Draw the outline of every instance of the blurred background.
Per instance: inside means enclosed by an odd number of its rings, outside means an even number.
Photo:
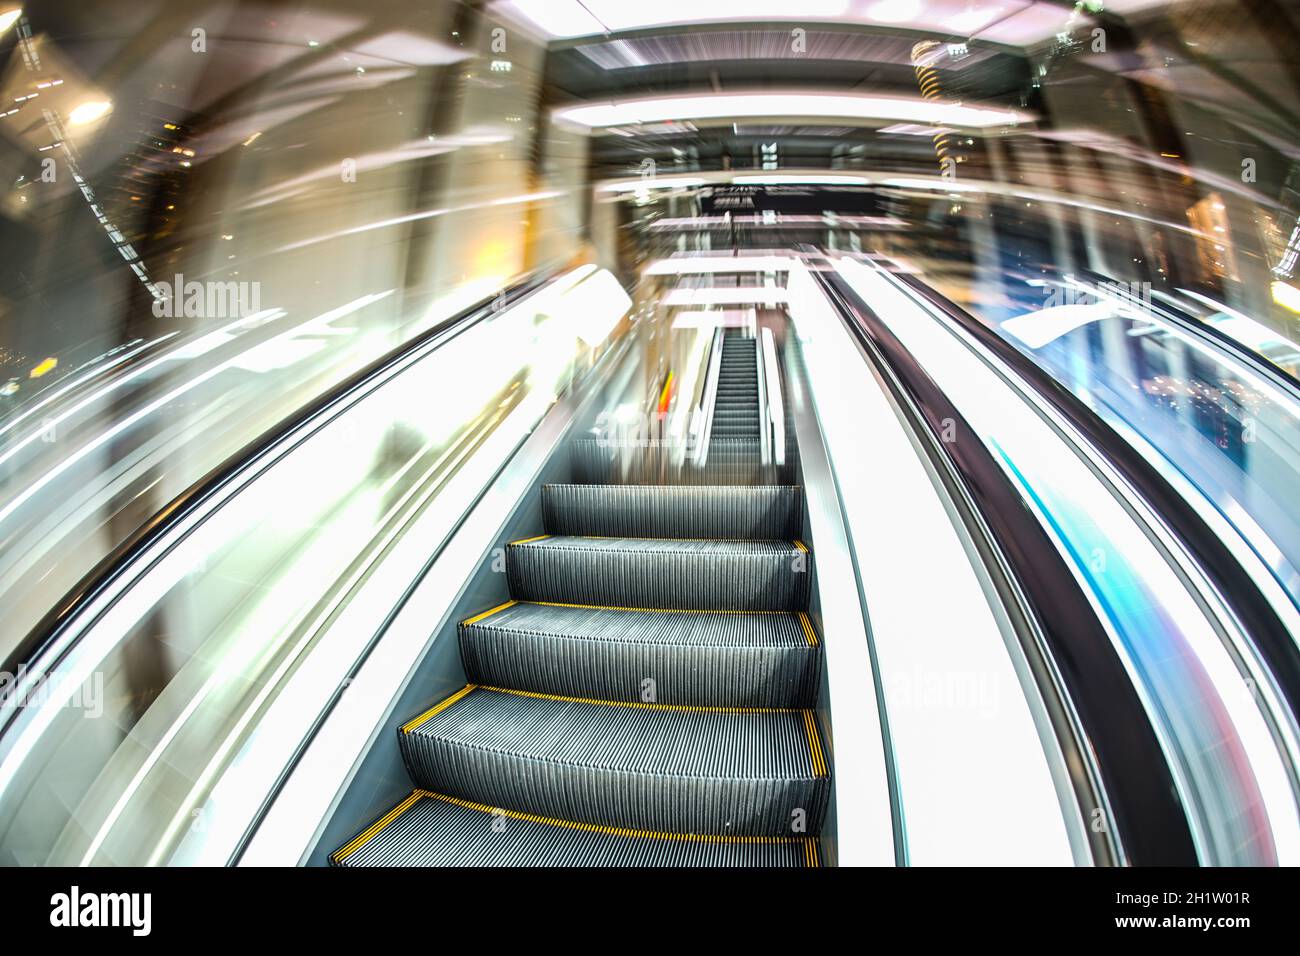
[[[1063,276],[1172,296],[1293,371],[1298,360],[1296,119],[1300,101],[1296,7],[1280,2],[813,0],[795,13],[779,3],[482,2],[46,2],[5,10],[0,122],[4,182],[0,299],[0,519],[5,539],[0,571],[11,641],[155,510],[276,421],[422,329],[535,269],[586,257],[634,289],[642,265],[674,252],[792,247],[796,243],[902,258],[989,323],[1088,296]],[[1043,355],[1087,389],[1102,370],[1119,394],[1158,406],[1178,394],[1214,442],[1215,419],[1257,399],[1207,384],[1156,336],[1128,340],[1085,320]],[[843,109],[799,93],[875,96]],[[1099,361],[1070,362],[1077,338],[1087,338]],[[809,171],[827,174],[819,190],[797,180]],[[1122,351],[1122,364],[1099,359],[1105,349]],[[693,97],[676,111],[663,97]]]
[[[1300,435],[1295,406],[1160,319],[1170,314],[1207,328],[1229,351],[1261,358],[1287,380],[1300,372],[1300,6],[1281,0],[663,0],[370,0],[52,0],[0,3],[0,643],[7,657],[92,573],[186,492],[268,431],[402,345],[485,302],[503,321],[472,348],[495,361],[490,378],[465,353],[431,364],[375,417],[287,479],[276,509],[246,514],[221,547],[284,521],[294,542],[189,569],[204,580],[139,619],[123,644],[127,727],[170,685],[196,620],[225,619],[254,592],[284,596],[289,573],[338,581],[434,466],[522,401],[550,402],[595,361],[612,330],[642,327],[644,388],[672,402],[695,341],[653,331],[728,321],[726,310],[770,307],[783,298],[775,268],[721,269],[707,262],[813,249],[916,276],[1023,353],[1115,428],[1169,454],[1172,468],[1245,526],[1282,588],[1300,602],[1300,519],[1294,506]],[[555,274],[573,277],[564,310],[596,325],[553,346],[555,302],[511,313],[512,290]],[[285,623],[315,604],[316,592],[279,609]]]

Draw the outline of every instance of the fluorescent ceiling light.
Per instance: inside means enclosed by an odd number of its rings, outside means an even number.
[[[727,119],[766,117],[819,117],[841,119],[901,121],[979,128],[1016,124],[1030,120],[1032,115],[1015,111],[971,106],[926,100],[918,97],[895,97],[845,94],[841,93],[751,92],[747,93],[683,95],[614,101],[557,108],[553,114],[556,119],[591,128],[690,120]]]
[[[671,324],[674,329],[712,329],[720,327],[727,328],[744,328],[751,324],[753,317],[752,310],[745,309],[741,310],[713,310],[679,311]]]
[[[868,185],[870,181],[866,177],[828,174],[775,174],[773,175],[739,175],[732,178],[733,184],[740,185]]]
[[[503,12],[515,11],[554,38],[567,38],[688,23],[739,20],[753,21],[827,19],[844,16],[850,9],[850,0],[802,0],[796,7],[785,0],[713,0],[703,3],[698,0],[657,0],[652,4],[636,4],[623,0],[509,0],[493,6]]]
[[[769,272],[783,272],[789,270],[792,258],[784,256],[751,256],[745,257],[725,256],[663,258],[654,262],[643,271],[645,275],[670,275]]]
[[[69,120],[72,125],[86,125],[92,123],[106,115],[112,108],[112,104],[107,101],[88,101],[82,103],[73,109],[69,115]]]
[[[637,192],[644,189],[664,189],[681,188],[702,186],[706,184],[706,180],[699,177],[646,177],[633,180],[618,181],[602,184],[598,190],[602,192]]]
[[[21,7],[6,10],[6,11],[0,14],[0,35],[2,35],[10,29],[17,21],[21,16],[23,11]]]
[[[633,3],[628,0],[494,0],[488,7],[493,16],[526,21],[547,38],[554,39],[619,35],[633,31],[701,24],[745,22],[787,23],[807,27],[826,22],[865,26],[888,24],[939,37],[974,38],[1021,47],[1044,40],[1069,27],[1096,23],[1094,16],[1062,6],[1058,0],[803,0],[797,4],[782,0],[657,0],[653,3]],[[1116,2],[1128,4],[1161,4],[1169,0],[1107,0],[1107,10]],[[630,47],[623,51],[632,60],[623,66],[637,65]]]
[[[1272,296],[1275,302],[1294,312],[1300,313],[1300,290],[1285,282],[1279,280],[1272,282],[1271,287]]]
[[[786,302],[787,296],[786,289],[774,286],[763,286],[759,287],[704,287],[696,288],[684,287],[671,290],[662,300],[662,304],[669,307],[718,305],[755,305]]]
[[[575,0],[514,0],[505,6],[512,8],[552,37],[573,37],[604,33],[606,28]]]
[[[955,131],[947,128],[901,123],[882,128],[877,132],[902,135],[933,136],[942,133],[951,133]]]
[[[946,21],[954,33],[963,34],[975,34],[989,23],[1009,17],[1035,5],[1022,6],[1007,4],[997,4],[991,6],[973,5],[962,11],[953,15]],[[1065,12],[1061,12],[1061,18],[1064,22]]]
[[[931,179],[909,178],[891,178],[878,181],[878,185],[897,188],[949,192],[965,191],[970,192],[985,192],[985,186],[979,182],[959,181],[955,179],[947,180],[940,178]]]
[[[880,0],[867,9],[873,19],[889,23],[898,23],[913,20],[922,12],[922,3],[918,0]]]

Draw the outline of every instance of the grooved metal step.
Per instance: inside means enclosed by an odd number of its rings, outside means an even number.
[[[601,827],[508,811],[418,789],[331,857],[332,865],[348,867],[378,866],[709,867],[816,867],[820,865],[818,842],[814,837],[710,837]]]
[[[642,830],[725,835],[789,836],[793,823],[818,833],[829,794],[829,779],[815,718],[810,710],[707,708],[598,702],[470,686],[400,728],[399,743],[411,777],[420,788],[492,806],[577,822]]]
[[[646,611],[510,602],[466,620],[460,627],[461,654],[468,679],[476,684],[571,696],[637,702],[649,695],[658,703],[742,707],[811,707],[815,701],[820,679],[821,648],[813,625],[805,613],[729,613]]]
[[[702,469],[689,460],[683,465],[674,464],[670,450],[659,448],[621,449],[612,447],[608,441],[596,438],[574,440],[569,451],[573,476],[576,483],[617,484],[677,484],[699,486],[789,484],[795,473],[793,466],[797,450],[787,448],[787,465],[780,467],[762,465],[758,438],[716,438],[711,440],[706,464]]]
[[[761,427],[755,340],[726,335],[724,339],[713,414],[710,430],[709,459],[712,459],[718,444],[737,439],[752,439],[755,443],[756,460]]]
[[[791,539],[799,536],[802,518],[802,492],[797,486],[712,486],[549,484],[542,487],[542,511],[545,530],[551,534],[678,538]]]
[[[823,667],[820,641],[807,612],[812,555],[796,538],[802,525],[802,491],[789,483],[798,454],[792,443],[783,467],[762,464],[756,340],[730,333],[724,339],[706,467],[678,466],[681,450],[654,445],[625,448],[598,438],[572,442],[573,484],[546,484],[540,493],[545,534],[510,542],[505,553],[510,600],[469,617],[458,627],[461,661],[471,683],[399,728],[399,748],[416,791],[331,856],[333,865],[816,866],[831,782],[814,709]]]
[[[510,594],[519,600],[639,608],[676,608],[698,610],[774,610],[797,611],[806,608],[812,557],[801,543],[785,541],[676,540],[645,538],[609,538],[566,536],[543,536],[511,543],[505,551]]]

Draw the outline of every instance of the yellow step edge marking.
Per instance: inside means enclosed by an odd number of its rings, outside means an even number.
[[[809,719],[812,725],[813,733],[813,742],[815,749],[816,761],[822,777],[829,777],[829,772],[823,750],[823,746],[820,737],[820,731],[815,712],[809,710]]]
[[[800,540],[795,539],[793,543],[799,550],[806,553],[809,552],[809,548]]]
[[[473,802],[425,790],[417,790],[418,795],[487,814],[502,816],[523,821],[588,832],[631,838],[687,842],[731,844],[790,844],[803,843],[806,854],[808,844],[816,842],[809,837],[689,834],[655,831],[649,831],[571,821],[514,811]]]
[[[514,600],[510,600],[466,620],[461,622],[461,627],[466,627],[476,623],[500,611],[515,605],[519,602]]]
[[[729,610],[707,609],[651,608],[597,605],[539,601],[525,603],[537,604],[544,606],[580,609],[622,611],[645,613],[686,613],[709,614],[789,614],[793,612],[778,610]]]
[[[778,713],[797,713],[801,710],[797,708],[733,707],[702,705],[664,704],[638,701],[634,702],[593,699],[549,694],[483,685],[477,685],[484,690],[538,699],[594,705],[656,710],[741,714]]]
[[[409,733],[416,729],[440,712],[464,697],[475,689],[477,685],[467,684],[464,688],[440,702],[433,707],[416,718],[403,725],[401,729],[405,733]]]
[[[509,546],[519,545],[542,540],[551,537],[549,534],[545,534],[523,539],[520,539],[509,542]]]
[[[341,862],[354,853],[378,834],[424,796],[422,791],[416,790],[390,811],[338,851],[333,854],[332,858],[336,863]]]
[[[811,710],[804,710],[803,714],[810,752],[810,757],[814,776],[819,778],[828,776],[825,763],[815,717]]]
[[[809,646],[816,647],[818,643],[814,628],[811,624],[810,620],[805,612],[799,612],[798,616]]]
[[[808,710],[806,718],[808,723],[814,770],[818,777],[823,777],[829,776],[824,756],[817,719],[814,711]]]
[[[820,868],[820,855],[818,841],[814,838],[806,838],[805,846],[806,862],[807,867],[812,868]]]

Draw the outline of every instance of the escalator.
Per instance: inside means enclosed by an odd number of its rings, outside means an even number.
[[[348,559],[348,571],[292,629],[246,627],[263,608],[253,600],[221,653],[204,651],[188,669],[126,745],[86,743],[94,725],[73,708],[7,708],[0,732],[0,763],[0,850],[12,860],[370,866],[512,865],[799,866],[950,862],[1115,863],[1238,859],[1197,845],[1185,808],[1201,789],[1180,792],[1118,647],[1087,600],[1094,584],[1078,579],[983,439],[945,443],[946,421],[966,432],[1030,413],[1016,392],[903,345],[894,326],[927,330],[897,298],[871,309],[880,288],[792,262],[789,313],[752,330],[705,328],[669,348],[649,349],[658,330],[648,323],[621,332],[561,397],[545,345],[528,345],[526,359],[501,361],[500,347],[549,316],[581,312],[583,281],[521,293],[505,310],[481,304],[435,338],[403,350],[215,477],[104,581],[93,582],[53,629],[24,645],[54,678],[56,699],[72,699],[96,668],[115,673],[100,649],[144,620],[130,588],[189,572],[202,588],[223,586],[221,570],[276,556],[270,540],[237,533],[313,488],[320,462],[347,462],[357,434],[406,410],[413,389],[452,378],[448,401],[494,361],[502,366],[488,400],[506,420],[441,452],[407,517]],[[1031,490],[1085,488],[1074,453],[1043,440],[1011,457]],[[253,659],[258,633],[275,637],[252,720],[223,693],[253,683],[226,663]],[[356,483],[346,516],[388,515],[387,469]],[[670,421],[656,416],[668,365],[684,383]],[[1016,821],[995,833],[969,833],[968,806]],[[300,589],[328,541],[290,551]],[[158,797],[154,766],[190,788]],[[981,381],[983,404],[968,389],[959,408],[948,392]],[[978,795],[963,789],[974,765],[984,774]],[[1087,514],[1108,516],[1097,493]],[[945,374],[941,389],[920,354]],[[205,830],[188,826],[203,805]],[[225,635],[200,621],[194,633]]]
[[[713,441],[751,441],[757,446],[760,436],[758,382],[756,359],[756,338],[733,334],[725,335],[722,341],[722,353],[711,435]]]
[[[812,558],[802,541],[803,496],[788,467],[765,466],[758,451],[761,414],[755,339],[732,333],[725,336],[706,466],[675,476],[651,447],[617,464],[590,438],[571,445],[571,482],[542,484],[539,532],[505,547],[505,568],[510,600],[470,616],[459,627],[460,654],[468,684],[398,728],[400,752],[414,790],[403,800],[330,856],[334,865],[663,865],[818,866],[822,858],[819,836],[830,797],[830,773],[815,709],[823,668],[820,639],[808,614]]]

